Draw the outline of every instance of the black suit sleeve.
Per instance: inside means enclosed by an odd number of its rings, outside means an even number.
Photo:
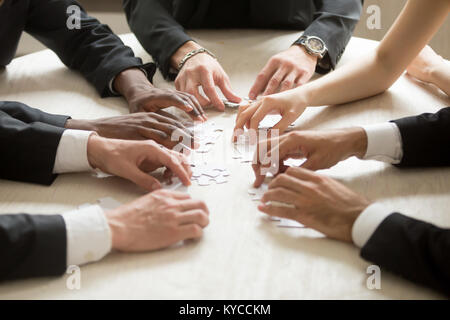
[[[29,182],[50,185],[56,177],[53,173],[53,169],[57,150],[61,137],[65,129],[63,128],[64,124],[68,117],[48,114],[35,109],[29,108],[22,104],[11,102],[0,102],[0,149],[2,153],[0,157],[0,178],[18,181]]]
[[[22,103],[14,101],[0,101],[0,110],[11,117],[21,121],[25,123],[40,122],[54,126],[64,128],[66,122],[70,117],[70,116],[50,114],[34,108],[32,108]]]
[[[403,167],[436,166],[450,166],[450,107],[447,107],[434,114],[429,113],[425,113],[418,116],[408,117],[392,121],[397,125],[400,131],[402,141],[403,155],[402,159],[398,166]]]
[[[37,215],[15,214],[13,215],[0,215],[0,281],[22,278],[60,275],[64,273],[66,268],[67,243],[65,223],[61,215]]]
[[[352,35],[354,29],[360,18],[363,0],[347,0],[343,1],[331,0],[314,0],[315,4],[318,9],[315,14],[313,22],[308,26],[302,35],[312,36],[316,36],[322,39],[325,43],[328,49],[327,55],[324,59],[328,60],[331,68],[324,68],[317,66],[316,71],[319,73],[325,73],[335,68],[341,57]]]
[[[382,222],[362,249],[360,254],[363,258],[379,265],[379,266],[403,276],[408,279],[418,283],[432,288],[450,295],[450,230],[439,228],[431,224],[407,217],[398,213],[394,213],[389,216]]]
[[[147,0],[143,1],[131,0],[124,0],[124,7],[128,22],[130,27],[142,45],[150,54],[166,79],[174,80],[176,75],[170,72],[170,59],[175,52],[185,43],[193,39],[186,34],[183,27],[171,16],[173,1],[163,0]]]
[[[78,2],[70,0],[53,1],[49,0],[34,0],[31,5],[25,30],[56,53],[65,65],[82,73],[85,78],[94,85],[100,95],[104,97],[113,95],[109,87],[110,81],[123,70],[135,67],[145,68],[150,81],[154,75],[156,67],[151,63],[143,66],[141,59],[135,57],[133,51],[122,42],[111,30],[107,25],[102,24],[97,20],[87,15],[85,11],[81,9],[80,24],[81,28],[68,29],[67,22],[73,12],[67,9],[71,6],[81,7]]]

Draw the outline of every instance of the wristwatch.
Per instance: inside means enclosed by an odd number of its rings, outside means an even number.
[[[323,40],[318,37],[314,36],[301,36],[299,40],[299,41],[295,43],[304,47],[309,54],[316,56],[320,59],[319,60],[323,59],[326,54],[328,50]]]

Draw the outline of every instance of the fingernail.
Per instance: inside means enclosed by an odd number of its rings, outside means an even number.
[[[152,184],[152,189],[155,190],[160,188],[160,187],[159,183],[156,182]]]

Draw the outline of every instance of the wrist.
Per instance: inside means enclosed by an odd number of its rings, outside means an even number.
[[[179,48],[172,56],[170,60],[171,66],[173,68],[177,70],[180,63],[183,59],[188,53],[198,49],[202,48],[199,44],[193,41],[188,41]]]
[[[355,156],[361,159],[365,156],[367,149],[368,142],[367,135],[364,129],[360,127],[356,127],[350,128],[344,130],[343,136],[344,146],[347,151],[346,158],[353,156]]]
[[[115,79],[113,85],[115,90],[123,96],[128,102],[139,92],[147,90],[154,87],[147,78],[143,71],[137,68],[130,68],[132,69],[127,69],[118,74]]]
[[[108,139],[101,137],[98,134],[94,133],[90,135],[87,146],[87,155],[90,166],[94,169],[102,169],[103,165],[101,160],[106,158],[106,152],[108,148],[108,144],[107,143]]]
[[[78,130],[93,131],[97,131],[97,128],[95,124],[95,120],[90,120],[72,119],[68,119],[65,124],[65,128],[68,129]]]
[[[122,206],[119,208],[105,212],[105,216],[111,233],[111,245],[113,250],[121,250],[125,247],[126,237],[126,228],[124,223],[120,220],[122,210],[123,210]]]
[[[316,65],[317,65],[318,61],[319,61],[319,57],[315,55],[310,53],[303,45],[297,44],[293,44],[288,50],[296,53],[304,55],[305,57]]]

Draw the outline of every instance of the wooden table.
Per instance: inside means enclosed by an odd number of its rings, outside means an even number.
[[[230,158],[229,136],[225,136],[208,156],[217,163],[225,163],[231,173],[228,183],[206,187],[193,186],[189,189],[193,197],[204,199],[211,210],[211,221],[202,240],[151,253],[135,254],[111,253],[103,261],[81,267],[81,290],[70,290],[66,288],[67,277],[44,278],[4,283],[0,284],[0,299],[22,298],[27,299],[98,299],[102,298],[187,299],[403,299],[441,298],[436,293],[382,270],[380,290],[369,290],[366,285],[368,262],[361,259],[357,247],[327,239],[311,229],[278,229],[262,218],[246,191],[254,178],[250,166]],[[52,113],[68,114],[76,118],[91,118],[127,114],[126,102],[120,98],[101,99],[90,85],[76,73],[68,71],[52,52],[47,50],[15,59],[0,75],[0,100],[17,100]],[[406,214],[450,228],[450,169],[400,170],[382,163],[351,158],[322,173],[336,178],[355,190]],[[143,194],[141,190],[124,180],[117,178],[95,179],[88,173],[60,175],[51,187],[0,180],[0,213],[59,213],[106,196],[111,196],[122,202],[127,202]],[[448,97],[435,88],[402,76],[389,91],[376,97],[336,107],[309,108],[295,124],[302,128],[332,128],[374,123],[423,112],[434,112],[450,104]],[[217,54],[237,93],[246,96],[257,74],[269,57],[290,45],[299,36],[297,32],[274,31],[232,30],[228,31],[196,31],[192,33],[205,46]],[[350,63],[376,46],[376,42],[353,37],[340,64]],[[211,120],[231,130],[235,117],[235,111],[229,110],[224,113],[209,111],[208,115]],[[124,35],[123,39],[145,62],[150,59],[133,35]],[[155,84],[161,87],[172,87],[157,73]]]

